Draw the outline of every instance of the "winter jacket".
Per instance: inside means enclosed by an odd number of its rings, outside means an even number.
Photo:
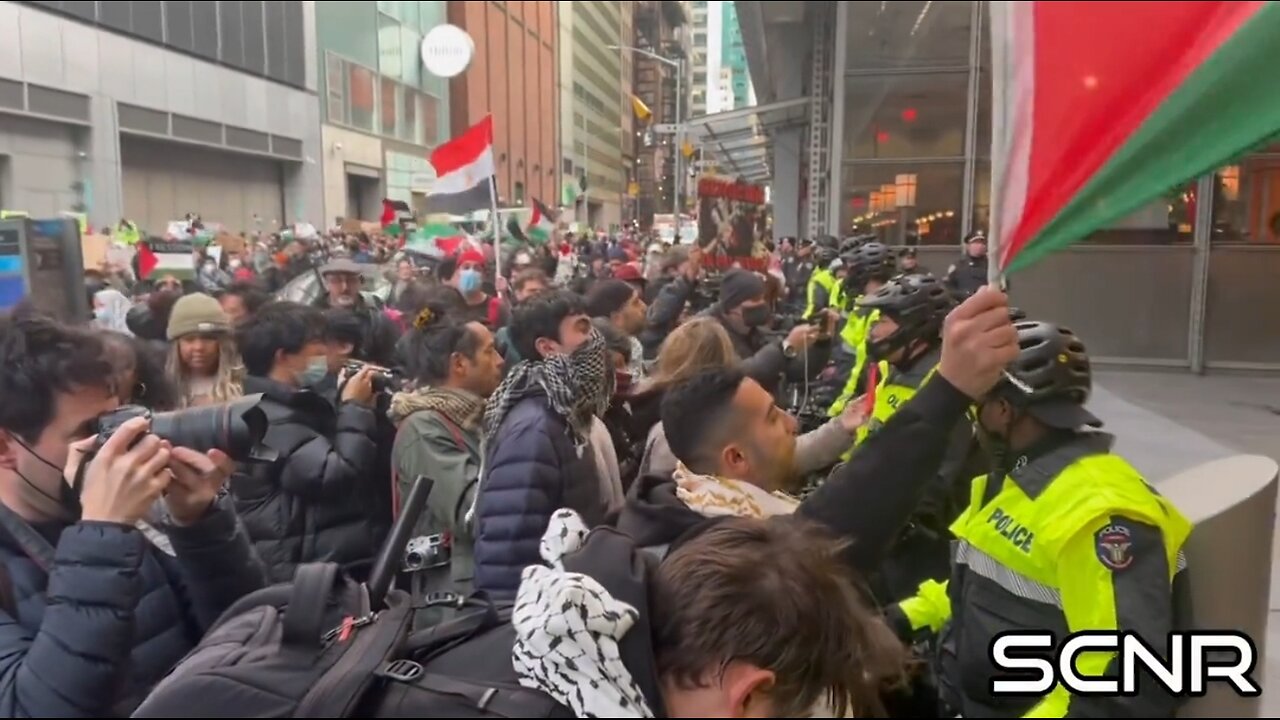
[[[639,337],[644,350],[644,358],[649,359],[656,358],[663,341],[677,326],[681,315],[693,294],[696,285],[683,276],[679,276],[662,285],[661,289],[650,303],[646,313],[646,326]]]
[[[427,592],[449,591],[470,595],[475,568],[472,532],[465,519],[473,504],[479,480],[481,454],[479,434],[467,431],[435,410],[419,410],[403,420],[397,433],[392,454],[400,496],[405,498],[417,476],[424,475],[433,481],[426,510],[416,524],[411,537],[445,534],[452,538],[449,568],[427,574]]]
[[[343,403],[337,408],[312,391],[294,389],[264,377],[248,377],[245,382],[245,394],[264,393],[261,405],[270,423],[264,443],[279,454],[275,462],[245,464],[230,482],[236,507],[257,550],[276,581],[291,580],[296,564],[330,560],[357,574],[368,569],[374,553],[373,529],[369,520],[375,511],[373,483],[389,484],[389,478],[376,476],[375,418],[372,410],[354,403]]]
[[[835,468],[825,482],[797,508],[797,514],[826,525],[831,531],[854,540],[847,552],[850,565],[864,576],[876,571],[928,488],[935,481],[956,422],[963,418],[971,400],[940,376],[935,374],[848,462]],[[641,547],[667,545],[704,519],[678,499],[671,476],[642,476],[631,488],[626,506],[609,523],[634,538]]]
[[[0,610],[0,713],[5,717],[98,717],[127,716],[150,688],[199,641],[205,631],[234,600],[265,585],[265,573],[231,507],[223,501],[193,526],[166,528],[175,557],[155,547],[137,528],[102,522],[57,523],[34,527],[54,546],[53,567],[47,575],[5,532],[0,539],[0,567],[6,575],[17,617]]]
[[[544,395],[537,394],[523,399],[508,412],[486,450],[486,461],[476,505],[475,589],[498,594],[513,594],[518,587],[523,567],[540,562],[539,545],[553,511],[564,507],[576,510],[592,528],[603,521],[607,509],[593,453],[585,446],[580,453],[573,440],[567,422],[550,407]]]
[[[799,354],[794,358],[787,358],[784,352],[781,338],[757,328],[752,328],[746,335],[738,333],[726,319],[719,305],[713,305],[705,314],[718,320],[728,333],[742,366],[743,372],[758,382],[769,392],[776,394],[784,378],[796,381],[804,381],[806,374],[810,378],[816,377],[825,367],[830,358],[832,346],[831,341],[819,341],[810,346],[806,352]]]

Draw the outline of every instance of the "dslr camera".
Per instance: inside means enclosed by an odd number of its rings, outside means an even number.
[[[446,534],[436,534],[427,536],[421,536],[410,539],[406,546],[402,567],[404,571],[410,573],[442,567],[448,565],[451,560],[451,538]]]
[[[395,392],[403,385],[402,377],[396,371],[384,368],[375,367],[371,379],[375,393]],[[345,377],[349,379],[364,369],[369,364],[356,360],[349,360],[344,365]]]
[[[269,423],[265,413],[260,406],[262,395],[257,393],[226,404],[155,413],[147,408],[135,405],[123,406],[96,419],[97,438],[94,453],[126,422],[137,417],[150,419],[150,433],[178,447],[184,447],[201,452],[217,449],[225,453],[236,462],[272,462],[278,458],[278,453],[263,444]]]

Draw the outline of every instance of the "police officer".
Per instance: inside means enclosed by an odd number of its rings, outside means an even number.
[[[796,309],[802,309],[807,302],[807,290],[809,282],[815,270],[815,265],[813,261],[813,241],[807,238],[797,240],[793,238],[794,253],[783,260],[783,271],[787,289],[787,306]]]
[[[867,354],[869,362],[886,362],[888,367],[875,388],[871,416],[856,436],[854,453],[912,398],[936,371],[941,357],[940,331],[944,320],[956,303],[941,282],[929,275],[909,275],[892,278],[883,287],[859,301],[862,306],[879,314],[868,331]],[[873,592],[885,601],[911,594],[924,580],[947,578],[950,557],[948,527],[963,506],[961,499],[969,477],[963,470],[973,444],[971,425],[965,420],[954,427],[935,482],[922,497],[908,526],[889,552],[877,577],[871,579]]]
[[[1091,368],[1083,343],[1067,329],[1043,322],[1016,323],[1021,353],[1008,369],[1015,381],[1002,383],[977,405],[977,428],[991,452],[993,472],[973,481],[968,507],[951,527],[957,543],[950,583],[925,582],[917,595],[889,611],[903,633],[939,632],[935,670],[944,702],[964,717],[1172,717],[1176,701],[1153,682],[1140,682],[1137,693],[1125,697],[1072,696],[1060,685],[1043,697],[992,697],[990,680],[996,673],[989,654],[995,635],[1011,631],[1052,631],[1057,639],[1081,631],[1133,631],[1167,658],[1167,633],[1188,627],[1183,548],[1192,524],[1148,486],[1136,469],[1111,451],[1113,437],[1084,429],[1102,425],[1084,406],[1091,392]],[[1116,676],[1115,653],[1087,651],[1076,664],[1080,676]]]
[[[815,268],[807,284],[806,305],[803,317],[812,318],[832,304],[832,296],[838,294],[838,286],[836,278],[830,267],[833,262],[838,259],[837,240],[831,236],[821,236],[815,242],[812,254]]]
[[[866,378],[867,340],[871,326],[879,319],[879,311],[860,303],[862,298],[875,294],[893,276],[893,265],[889,249],[881,243],[872,241],[858,245],[848,257],[846,264],[848,270],[844,285],[844,297],[853,306],[841,330],[841,347],[844,354],[853,359],[848,368],[843,368],[845,381],[844,388],[829,410],[829,415],[834,418],[842,413],[848,401],[863,391]]]
[[[960,259],[948,269],[945,280],[947,287],[958,300],[963,300],[976,292],[988,282],[987,240],[981,231],[976,231],[965,237],[965,249]]]
[[[901,274],[905,274],[928,273],[927,269],[920,266],[918,261],[916,248],[912,247],[903,248],[899,253],[898,264],[898,269]]]

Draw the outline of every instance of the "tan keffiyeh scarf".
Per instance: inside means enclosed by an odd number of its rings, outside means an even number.
[[[389,418],[397,428],[406,418],[415,413],[426,410],[439,412],[463,430],[472,433],[478,433],[483,415],[485,404],[483,399],[467,391],[448,388],[429,387],[407,392],[396,393],[392,398],[388,414]]]
[[[770,492],[745,482],[692,473],[683,463],[678,463],[673,478],[677,486],[677,496],[686,506],[706,517],[728,516],[735,517],[762,518],[793,514],[800,504],[798,500],[784,493]]]

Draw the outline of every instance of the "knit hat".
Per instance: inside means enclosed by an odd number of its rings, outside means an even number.
[[[202,292],[181,297],[173,306],[167,329],[167,338],[171,341],[184,336],[199,333],[214,333],[229,332],[231,327],[229,319],[216,299]]]
[[[594,318],[602,317],[607,318],[619,311],[630,301],[637,291],[633,286],[622,280],[612,279],[598,282],[593,285],[586,298],[586,307],[589,315]]]
[[[486,264],[486,258],[482,251],[472,246],[467,246],[460,251],[457,257],[457,268],[465,264],[472,263],[483,266]]]
[[[721,283],[719,301],[720,306],[726,311],[730,311],[749,301],[763,298],[766,288],[764,280],[757,274],[741,268],[735,268],[725,273]]]

